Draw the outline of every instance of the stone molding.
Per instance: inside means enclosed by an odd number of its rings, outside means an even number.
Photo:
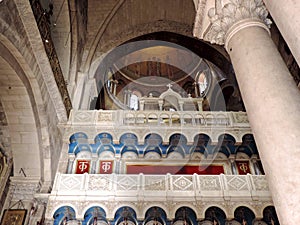
[[[79,200],[68,200],[68,206],[72,207],[76,211],[76,220],[83,220],[85,214],[88,209],[94,206],[98,206],[102,208],[106,211],[108,220],[112,220],[118,208],[122,206],[128,206],[133,208],[137,214],[137,218],[143,219],[147,210],[153,206],[158,206],[164,209],[167,214],[169,219],[174,219],[176,210],[183,206],[188,207],[192,209],[196,212],[197,220],[203,220],[205,217],[206,206],[215,206],[221,208],[225,213],[228,219],[234,217],[233,212],[235,209],[241,206],[249,207],[249,203],[247,201],[239,200],[234,201],[229,204],[223,200],[217,200],[212,202],[211,200],[198,200],[192,204],[191,202],[179,200],[180,201],[174,201],[170,200],[166,201],[151,201],[143,200],[132,202],[132,200],[124,200],[118,199],[114,201],[108,200],[104,201],[98,200],[93,200],[85,201],[81,199]],[[54,199],[50,200],[47,206],[46,216],[46,220],[50,222],[53,218],[53,214],[57,209],[61,207],[66,206],[66,201],[62,199]],[[251,209],[257,217],[262,217],[261,210],[268,206],[273,205],[272,201],[267,200],[263,200],[258,203],[258,202],[253,201],[251,205]],[[228,221],[228,225],[236,225],[234,224],[240,225],[237,221],[233,220]],[[255,221],[255,225],[266,225],[259,220]]]
[[[210,26],[205,32],[204,36],[204,40],[208,41],[213,44],[217,44],[221,45],[226,44],[231,37],[237,32],[241,29],[251,26],[259,26],[265,28],[269,33],[269,28],[271,23],[270,19],[267,18],[268,12],[265,6],[261,0],[230,0],[229,3],[225,4],[223,8],[219,9],[213,8],[209,9],[208,14],[210,21]]]
[[[24,200],[27,201],[32,201],[33,198],[35,193],[39,192],[41,186],[40,182],[38,178],[33,178],[25,177],[27,178],[19,177],[11,177],[11,184],[10,188],[11,200],[14,201]]]
[[[63,174],[57,173],[56,180],[53,189],[49,197],[46,218],[51,218],[56,210],[60,207],[65,205],[66,199],[68,199],[68,204],[74,208],[79,218],[83,218],[85,211],[93,205],[102,205],[109,215],[108,218],[113,218],[114,213],[120,205],[127,205],[132,206],[140,216],[138,217],[143,217],[144,213],[149,206],[154,205],[158,205],[165,209],[169,216],[174,218],[176,209],[183,205],[194,208],[197,213],[198,217],[203,217],[206,205],[211,205],[211,200],[217,206],[225,210],[228,217],[233,217],[234,209],[240,206],[246,206],[254,210],[256,215],[261,216],[264,207],[268,205],[272,205],[269,190],[264,176],[249,175],[169,175],[145,175],[141,174],[135,175],[118,175],[114,174],[110,175],[90,174]],[[125,200],[123,204],[119,202]],[[109,201],[114,198],[113,202]],[[90,201],[92,197],[93,201]]]

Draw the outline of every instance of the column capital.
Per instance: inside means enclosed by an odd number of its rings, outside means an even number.
[[[11,184],[10,189],[11,197],[12,201],[16,201],[21,200],[32,201],[30,200],[34,199],[34,194],[40,191],[41,185],[40,181],[36,178],[24,177],[11,177],[10,180],[11,180]]]
[[[269,32],[269,27],[271,23],[270,19],[267,18],[268,12],[265,6],[261,0],[229,0],[227,4],[222,7],[213,7],[208,10],[208,16],[210,20],[210,24],[208,28],[203,35],[203,39],[213,44],[217,44],[221,45],[225,44],[225,49],[228,42],[233,35],[240,30],[246,27],[253,26],[257,26],[262,27]],[[216,0],[217,3],[221,0]]]

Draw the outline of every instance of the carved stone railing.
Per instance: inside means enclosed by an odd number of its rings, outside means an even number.
[[[58,173],[56,177],[56,181],[53,187],[51,195],[66,195],[71,196],[90,195],[106,198],[108,193],[112,193],[115,197],[120,196],[136,197],[141,196],[145,197],[150,196],[162,198],[163,197],[189,196],[194,198],[195,196],[202,197],[213,198],[217,196],[229,199],[233,197],[240,197],[242,196],[251,199],[256,196],[269,196],[269,190],[265,176],[261,175],[203,175],[173,175],[169,174],[165,175],[146,175],[142,174],[132,175],[119,175],[113,174],[109,175],[91,174],[60,174]]]
[[[192,126],[213,126],[236,127],[238,126],[249,127],[249,124],[246,112],[218,112],[206,111],[202,112],[196,111],[180,111],[176,112],[168,111],[147,111],[113,110],[72,110],[68,124],[77,125],[98,125],[102,124],[113,125],[149,125],[153,126],[170,125],[168,126],[177,125],[186,125],[188,124]]]
[[[66,129],[65,134],[66,141],[73,133],[82,131],[83,132],[87,131],[89,138],[94,138],[97,133],[104,132],[108,132],[112,134],[113,138],[117,141],[121,134],[125,132],[133,132],[142,138],[149,132],[155,132],[167,138],[169,133],[180,132],[185,135],[188,139],[191,138],[188,142],[193,142],[193,138],[196,133],[205,133],[209,135],[213,141],[217,141],[220,134],[224,133],[228,133],[235,137],[237,142],[238,141],[242,142],[242,136],[247,133],[251,133],[251,131],[246,112],[218,112],[206,111],[202,112],[196,111],[178,111],[174,112],[166,111],[149,111],[103,110],[72,110],[69,119],[68,123],[63,125]],[[87,128],[95,128],[93,129],[85,129]]]
[[[58,57],[55,48],[54,44],[51,37],[50,22],[50,20],[51,12],[46,11],[42,6],[39,0],[30,0],[30,2],[35,19],[37,23],[38,28],[40,32],[41,37],[43,41],[44,47],[50,63],[54,76],[57,85],[63,101],[65,107],[68,115],[69,115],[70,111],[72,108],[72,104],[68,92],[64,77],[60,66]]]
[[[51,193],[49,199],[48,217],[51,217],[56,209],[67,199],[69,203],[76,202],[76,205],[85,206],[86,207],[91,204],[102,205],[108,208],[108,204],[113,199],[114,202],[122,202],[122,204],[137,205],[140,203],[146,207],[152,204],[174,204],[174,202],[189,204],[192,206],[198,203],[211,202],[216,205],[220,205],[229,200],[233,202],[247,202],[245,203],[261,201],[272,202],[267,182],[265,176],[259,175],[207,175],[173,175],[169,174],[165,175],[146,175],[142,174],[132,175],[120,175],[112,174],[108,175],[92,174],[60,174],[58,173]],[[86,209],[84,207],[80,210]],[[113,214],[114,212],[107,212]]]

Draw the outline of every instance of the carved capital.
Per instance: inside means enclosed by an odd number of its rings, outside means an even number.
[[[214,44],[226,45],[226,39],[229,39],[239,30],[249,26],[258,26],[263,27],[269,32],[271,21],[267,18],[268,12],[262,0],[229,0],[229,3],[225,4],[223,8],[209,8],[208,15],[210,19],[210,25],[204,34],[204,40],[208,41]]]

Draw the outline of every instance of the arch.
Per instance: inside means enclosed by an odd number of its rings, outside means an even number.
[[[182,206],[176,210],[175,214],[175,218],[173,222],[175,225],[176,221],[181,221],[184,223],[182,224],[197,225],[197,216],[195,212],[192,208],[186,206]]]
[[[157,146],[161,145],[163,140],[160,134],[154,133],[148,133],[150,134],[146,134],[146,136],[144,138],[144,144],[146,145]]]
[[[147,116],[147,123],[152,124],[158,124],[158,115],[155,113],[149,113]]]
[[[144,150],[144,156],[147,157],[145,156],[149,153],[157,153],[160,157],[162,156],[162,152],[161,148],[160,148],[157,146],[147,146]]]
[[[249,224],[253,224],[252,223],[255,218],[255,215],[253,211],[247,207],[243,206],[240,206],[236,208],[234,212],[234,218],[239,222],[240,222],[242,225],[244,221],[246,221],[248,225]]]
[[[118,208],[116,212],[115,213],[115,218],[114,216],[115,222],[116,225],[117,225],[122,222],[125,221],[125,222],[130,221],[135,224],[137,224],[137,220],[136,211],[132,208],[128,206],[123,206],[119,208]]]
[[[90,145],[88,144],[77,144],[75,148],[74,149],[73,153],[77,156],[77,154],[79,154],[81,152],[85,152],[92,153],[92,149]]]
[[[198,113],[194,116],[195,118],[195,124],[198,125],[203,125],[207,122],[205,122],[205,119],[203,115],[204,114]]]
[[[69,139],[69,142],[72,143],[76,142],[77,143],[83,143],[87,142],[88,138],[87,134],[83,132],[79,132],[72,134]]]
[[[172,90],[170,86],[169,89],[161,94],[159,97],[159,98],[164,99],[168,98],[170,96],[174,96],[177,100],[181,98],[182,98],[180,94]]]
[[[216,154],[221,153],[223,154],[228,158],[230,155],[231,154],[233,153],[228,146],[216,146],[216,150],[218,150],[214,153]]]
[[[253,154],[258,154],[258,150],[256,144],[253,134],[247,133],[248,134],[244,134],[242,137],[242,145],[247,146],[252,153]]]
[[[53,225],[62,225],[63,223],[63,221],[75,220],[76,218],[76,212],[74,207],[70,205],[66,204],[68,205],[61,206],[55,210],[56,211],[52,214],[54,219]]]
[[[98,206],[93,206],[89,208],[88,208],[85,213],[84,216],[84,220],[85,224],[90,225],[97,223],[95,224],[99,225],[97,224],[101,221],[108,225],[108,223],[106,219],[106,213],[103,208],[102,208]],[[101,224],[103,224],[102,222]]]
[[[138,124],[142,124],[146,123],[146,119],[147,117],[145,113],[137,113],[136,116],[136,123]]]
[[[218,144],[221,145],[228,145],[226,146],[231,145],[231,146],[235,145],[236,141],[235,137],[228,133],[223,134],[219,135],[218,140]]]
[[[153,22],[141,24],[132,27],[120,33],[115,35],[114,37],[107,41],[105,45],[99,46],[97,47],[102,49],[95,49],[100,52],[100,57],[94,58],[90,65],[86,64],[86,71],[89,70],[89,77],[95,76],[98,66],[105,57],[115,48],[131,41],[145,40],[149,39],[146,37],[157,33],[162,33],[161,28],[161,24],[164,23],[171,28],[169,31],[163,31],[164,33],[168,33],[179,36],[183,36],[188,37],[189,35],[192,40],[190,33],[186,32],[186,29],[189,25],[172,21],[153,21]],[[157,40],[169,41],[174,42],[174,39],[168,40],[166,35],[161,35]],[[147,30],[145,30],[145,27],[150,28]],[[122,40],[118,37],[123,37]],[[181,42],[178,40],[178,45]],[[204,41],[203,44],[207,44]],[[99,43],[94,43],[97,45]],[[128,50],[124,52],[125,54]],[[111,60],[114,61],[114,59]],[[217,50],[212,50],[215,51]],[[119,55],[122,56],[124,55]]]
[[[102,133],[96,135],[95,139],[94,140],[95,143],[106,144],[112,144],[113,142],[113,138],[111,134],[106,132],[102,132]]]
[[[171,134],[170,138],[169,136],[169,141],[170,145],[175,145],[173,146],[182,145],[186,145],[187,143],[187,137],[186,139],[185,135],[178,133],[173,133],[175,134]]]
[[[145,214],[144,219],[145,217],[143,224],[147,224],[147,222],[152,221],[158,222],[158,224],[161,223],[159,224],[165,225],[167,221],[167,215],[164,209],[161,208],[156,206],[151,206],[153,207],[148,208]]]
[[[53,162],[51,151],[52,150],[59,147],[53,145],[55,144],[50,142],[50,137],[48,119],[44,106],[46,105],[42,97],[39,81],[34,77],[33,72],[30,67],[36,66],[37,65],[30,65],[23,56],[24,53],[28,55],[28,60],[30,60],[30,53],[23,47],[27,45],[21,40],[25,40],[23,38],[19,38],[7,23],[0,18],[0,23],[3,25],[2,28],[7,27],[8,29],[0,33],[0,50],[1,54],[0,58],[4,60],[13,72],[10,74],[12,81],[14,76],[21,81],[21,85],[18,84],[17,90],[21,96],[21,98],[26,100],[20,102],[20,104],[24,104],[24,109],[30,109],[23,115],[26,120],[26,125],[22,131],[28,131],[28,134],[32,134],[32,139],[37,142],[30,149],[32,155],[34,155],[33,160],[36,161],[31,163],[29,168],[27,164],[27,175],[32,175],[40,178],[42,187],[46,190],[50,188],[52,180],[54,177],[53,170],[49,170],[45,165],[45,160],[51,165],[56,165],[57,163]],[[16,175],[24,162],[24,160],[20,158],[24,153],[19,154],[19,151],[26,150],[26,148],[21,149],[12,147],[14,154],[14,170]],[[6,37],[16,37],[17,43],[13,43]],[[57,116],[59,121],[65,121],[65,117],[58,114]],[[6,83],[8,91],[16,87]],[[23,54],[20,52],[18,48],[21,43]],[[18,134],[21,138],[22,134],[17,130],[14,136]],[[6,106],[6,115],[11,114]],[[8,127],[11,127],[11,123],[8,119]],[[5,65],[2,61],[1,63],[2,67]],[[1,96],[3,99],[4,95]],[[23,93],[21,94],[21,89]]]
[[[137,148],[134,146],[130,145],[128,146],[124,146],[121,150],[121,156],[125,158],[134,158],[138,157],[138,153],[139,155]]]
[[[183,120],[184,124],[193,125],[193,116],[190,114],[184,114],[183,116]]]
[[[109,144],[105,145],[101,145],[97,150],[98,151],[96,151],[99,157],[104,156],[110,156],[108,155],[114,156],[116,152],[115,153],[115,149],[113,145]]]
[[[254,142],[254,138],[253,134],[249,133],[247,133],[242,136],[242,141],[244,145],[248,145],[253,142]]]
[[[237,147],[236,150],[236,154],[241,153],[246,154],[249,158],[254,154],[251,148],[247,146],[241,145]]]
[[[204,133],[199,133],[201,134],[196,134],[194,137],[194,141],[193,145],[198,146],[202,146],[206,147],[206,146],[211,144],[211,140],[210,136]]]
[[[208,209],[213,208],[217,208],[221,210],[226,216],[227,217],[228,212],[226,208],[224,208],[224,206],[219,203],[214,203],[212,204],[208,204],[203,208],[204,209],[200,211],[202,211],[202,215],[198,215],[202,218],[206,218],[206,214],[205,214]]]
[[[205,219],[209,220],[213,222],[217,221],[217,224],[221,225],[225,225],[226,221],[226,215],[224,211],[218,207],[214,206],[212,206],[205,210]]]
[[[126,145],[137,145],[138,141],[137,135],[133,133],[125,133],[123,134],[122,134],[119,140],[121,144]]]
[[[185,156],[185,152],[182,146],[178,146],[170,145],[168,149],[167,150],[167,158],[173,158],[175,159],[180,158],[184,158]]]
[[[264,221],[269,225],[279,225],[279,222],[276,211],[274,206],[268,206],[263,209],[263,221]]]
[[[98,46],[99,56],[94,58],[92,63],[89,62],[86,66],[85,72],[89,71],[87,77],[88,75],[91,79],[93,76],[98,84],[100,80],[105,83],[104,79],[99,75],[105,74],[111,63],[116,61],[116,57],[120,58],[121,57],[134,51],[138,50],[146,45],[138,46],[137,42],[147,40],[158,40],[167,42],[179,45],[188,49],[190,49],[201,57],[206,59],[214,63],[219,67],[226,73],[230,73],[231,66],[229,58],[221,49],[213,48],[212,49],[211,45],[205,42],[191,38],[191,35],[186,32],[186,27],[190,25],[184,25],[180,23],[172,21],[155,21],[148,24],[140,24],[137,26],[132,26],[132,31],[127,30],[122,32],[122,35],[117,35],[113,37],[118,37],[115,44],[111,38],[105,42],[106,44]],[[176,29],[175,31],[170,30],[161,31],[161,24],[166,22],[175,25]],[[146,31],[145,26],[149,27],[149,24],[153,25],[157,23],[159,25],[158,30],[151,30]],[[131,41],[135,43],[135,47],[131,46],[125,49],[124,45],[130,45]],[[177,28],[182,27],[184,32],[179,32]],[[203,51],[204,48],[208,48],[210,51]],[[125,37],[121,41],[120,37]],[[221,59],[223,60],[216,60],[216,58]],[[156,26],[151,26],[152,29]],[[196,42],[198,44],[191,44]],[[181,41],[184,39],[186,41]],[[98,44],[94,43],[96,45]]]
[[[230,64],[230,60],[228,56],[222,48],[215,48],[210,44],[206,42],[199,40],[194,40],[191,35],[187,30],[188,24],[179,23],[174,21],[155,21],[149,23],[133,26],[125,31],[126,32],[122,31],[122,35],[117,34],[114,36],[117,40],[110,39],[106,44],[107,45],[97,46],[102,49],[97,51],[101,52],[101,53],[110,51],[117,46],[119,46],[123,43],[127,43],[131,41],[144,40],[159,40],[166,41],[181,45],[186,48],[193,48],[194,52],[202,58],[204,58],[216,64],[220,69],[226,73],[230,73],[231,68]],[[99,63],[103,58],[103,53],[100,57],[95,59],[92,64],[89,74],[93,76]],[[171,28],[161,31],[162,24],[164,24]],[[203,51],[204,48],[209,49],[209,51]],[[122,40],[118,37],[122,36],[124,38]],[[195,47],[195,42],[198,44]],[[148,30],[144,28],[147,26]]]
[[[103,204],[92,202],[88,202],[88,203],[83,209],[82,207],[82,211],[81,211],[83,215],[77,215],[80,216],[84,216],[87,212],[90,209],[96,207],[96,208],[100,208],[104,212],[106,217],[110,217],[109,216],[108,214],[110,213],[107,207]]]
[[[176,204],[176,207],[172,208],[171,212],[170,210],[170,215],[167,217],[171,218],[175,218],[176,216],[176,212],[181,208],[188,208],[194,212],[196,216],[197,219],[199,217],[197,213],[198,213],[199,209],[198,211],[197,208],[193,205],[190,203],[191,204],[187,203],[182,203],[184,202]]]

